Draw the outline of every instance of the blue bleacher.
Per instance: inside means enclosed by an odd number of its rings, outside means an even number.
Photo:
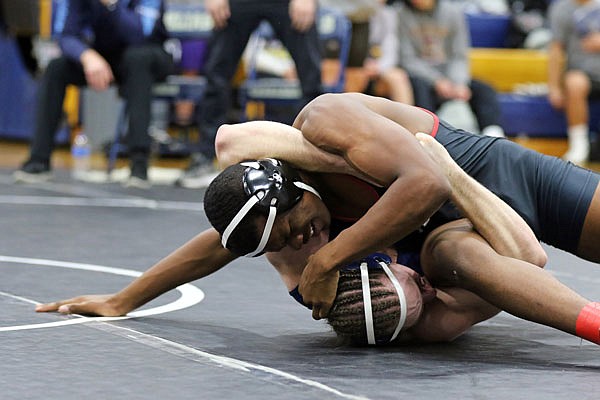
[[[499,100],[501,108],[501,124],[507,135],[512,136],[522,135],[544,137],[566,137],[567,124],[565,116],[562,111],[554,109],[550,104],[546,96],[540,95],[527,95],[508,93],[499,93]],[[475,48],[504,48],[506,35],[510,26],[510,17],[487,14],[477,14],[467,13],[467,19],[472,42],[471,46]],[[600,101],[590,101],[590,129],[594,132],[600,132]]]
[[[505,47],[505,40],[507,36],[511,21],[510,20],[510,16],[504,15],[499,15],[483,13],[467,13],[466,15],[469,28],[469,32],[471,39],[471,46],[474,47],[501,48]]]

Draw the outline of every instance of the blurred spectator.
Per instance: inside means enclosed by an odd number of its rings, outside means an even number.
[[[164,8],[163,1],[123,0],[93,0],[87,1],[69,0],[59,3],[60,8],[55,11],[54,29],[58,31],[62,56],[50,62],[41,80],[34,131],[29,158],[14,175],[15,181],[38,182],[47,180],[51,177],[50,159],[54,144],[54,137],[61,118],[66,86],[70,84],[89,87],[99,91],[105,90],[115,81],[119,83],[119,89],[127,104],[129,123],[127,141],[130,155],[131,175],[126,185],[148,188],[147,172],[151,140],[148,131],[151,109],[151,91],[153,83],[166,77],[173,69],[173,58],[162,48],[166,35],[162,20]]]
[[[504,130],[499,126],[500,108],[496,93],[492,87],[485,83],[471,78],[468,61],[469,39],[466,20],[462,8],[458,5],[443,1],[433,0],[405,0],[404,5],[399,12],[400,61],[410,76],[416,105],[435,112],[447,100],[458,100],[467,102],[474,114],[481,132],[489,136],[504,136]]]
[[[257,72],[262,75],[280,77],[289,80],[293,80],[298,79],[294,62],[288,52],[279,40],[275,39],[267,39],[256,34],[251,36],[247,46],[243,54],[243,60],[246,71],[250,69],[252,62]]]
[[[398,66],[399,46],[397,20],[397,11],[395,7],[387,4],[385,0],[379,0],[380,5],[370,20],[369,44],[370,48],[369,54],[364,63],[364,69],[369,81],[367,93],[388,97],[392,100],[408,104],[414,104],[412,88],[409,78],[405,71]]]
[[[395,8],[387,5],[385,0],[377,0],[381,4],[370,20],[369,46],[370,48],[368,57],[364,61],[363,69],[368,85],[366,92],[408,104],[413,104],[412,90],[408,76],[398,65],[397,12]],[[243,57],[246,66],[254,59],[256,71],[264,75],[281,77],[288,80],[297,80],[295,66],[289,54],[278,40],[267,40],[257,36],[252,36]]]
[[[38,68],[38,63],[33,53],[33,39],[39,32],[39,0],[22,0],[18,2],[14,2],[10,0],[0,0],[0,29],[6,30],[16,40],[22,60],[27,70],[32,75],[36,75]]]
[[[186,76],[196,76],[199,74],[204,74],[204,67],[206,59],[208,44],[208,38],[188,38],[180,41],[181,49],[181,58],[179,62],[178,74]],[[196,123],[196,105],[194,100],[180,99],[173,102],[173,122],[176,126],[186,128],[190,127]],[[168,5],[186,5],[197,6],[202,0],[168,0]]]
[[[370,25],[370,19],[374,14],[379,6],[379,0],[320,0],[319,4],[323,7],[335,9],[346,15],[351,22],[352,26],[350,51],[346,71],[346,92],[362,91],[364,82],[363,77],[364,73],[363,68],[364,63],[369,53]]]
[[[231,82],[251,34],[259,25],[262,20],[267,20],[274,29],[275,33],[290,53],[295,63],[303,94],[303,98],[298,107],[302,106],[321,93],[321,58],[319,41],[315,21],[317,10],[317,0],[267,0],[263,1],[245,0],[205,0],[205,7],[213,18],[215,27],[209,46],[208,58],[205,65],[205,73],[207,80],[207,90],[201,105],[199,127],[201,136],[198,150],[191,157],[190,166],[177,181],[177,185],[190,188],[205,186],[215,173],[214,160],[215,154],[214,143],[216,132],[219,126],[227,122],[227,113],[231,103]]]
[[[546,48],[549,43],[551,35],[548,26],[548,21],[546,16],[549,0],[509,0],[511,14],[511,23],[506,40],[506,47],[513,48],[519,48],[542,49]]]
[[[337,9],[348,17],[352,24],[352,39],[348,63],[348,67],[362,67],[364,61],[367,56],[369,49],[369,27],[370,18],[378,8],[379,4],[379,0],[321,0],[320,5],[328,8]]]
[[[600,3],[595,0],[558,0],[551,4],[549,11],[549,17],[552,34],[552,40],[549,51],[549,100],[554,107],[565,110],[567,120],[569,148],[563,158],[578,164],[588,160],[590,151],[589,132],[589,112],[588,99],[600,97]]]

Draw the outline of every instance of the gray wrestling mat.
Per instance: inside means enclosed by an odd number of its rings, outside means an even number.
[[[33,186],[12,184],[8,170],[0,170],[0,307],[0,399],[24,399],[370,399],[597,399],[600,392],[600,347],[558,331],[518,319],[504,313],[472,329],[467,335],[450,344],[377,348],[341,347],[326,323],[313,321],[309,312],[295,303],[265,259],[242,259],[207,278],[168,293],[142,308],[143,315],[127,319],[98,319],[34,313],[32,303],[49,301],[86,293],[105,293],[119,290],[136,275],[208,226],[202,210],[202,191],[157,186],[147,191],[122,188],[116,184],[81,184],[59,176],[56,183]],[[549,270],[565,283],[592,299],[599,300],[600,268],[549,248]]]

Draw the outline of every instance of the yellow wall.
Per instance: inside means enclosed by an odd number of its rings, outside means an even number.
[[[501,92],[511,92],[517,84],[530,83],[543,83],[547,82],[548,56],[545,51],[536,50],[514,49],[499,49],[475,48],[470,51],[471,74],[473,78],[477,78],[490,84],[497,90]]]

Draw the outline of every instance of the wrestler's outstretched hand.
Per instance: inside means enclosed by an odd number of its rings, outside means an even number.
[[[452,158],[446,149],[436,140],[431,135],[419,132],[415,136],[431,158],[441,167],[446,176],[455,171],[460,170],[460,168]]]
[[[119,316],[127,314],[114,304],[114,294],[107,294],[105,295],[88,295],[80,296],[65,300],[37,305],[35,309],[38,312],[59,312],[63,314],[75,314],[97,316]]]

